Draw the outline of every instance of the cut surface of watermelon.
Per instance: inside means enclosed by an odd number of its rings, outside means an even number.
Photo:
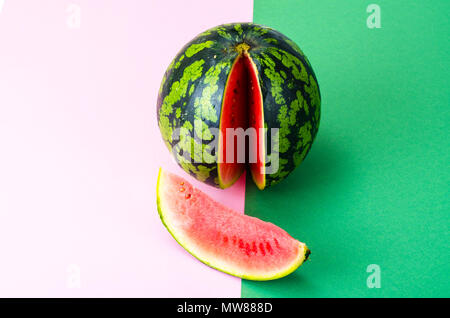
[[[249,162],[250,172],[255,183],[260,190],[264,189],[266,185],[265,171],[265,136],[263,132],[264,126],[264,117],[263,102],[261,88],[259,84],[258,75],[254,62],[249,56],[245,60],[247,66],[250,90],[249,88],[249,127],[253,128],[256,133],[256,140],[253,149],[249,149],[249,156],[252,152],[256,160]]]
[[[235,49],[241,53],[236,57],[227,80],[225,92],[222,104],[222,108],[220,124],[221,139],[219,145],[218,180],[221,188],[227,188],[236,182],[244,171],[247,163],[252,177],[259,189],[265,189],[265,151],[264,147],[265,143],[263,131],[264,127],[264,116],[262,95],[261,88],[259,84],[258,72],[252,59],[247,52],[249,46],[241,44]],[[227,129],[232,129],[234,132],[238,127],[246,131],[249,127],[254,128],[255,136],[250,137],[241,144],[238,143],[238,139],[233,135],[234,141],[227,140]],[[242,153],[246,155],[243,161],[239,161],[238,157],[238,153]],[[234,154],[227,156],[227,149]],[[229,147],[230,143],[234,146]]]
[[[238,149],[238,143],[233,139],[233,150],[225,146],[232,141],[227,141],[227,129],[235,129],[239,128],[246,129],[248,124],[247,106],[248,102],[248,84],[246,64],[245,62],[246,58],[242,55],[239,55],[233,64],[232,69],[228,78],[223,101],[220,125],[220,131],[222,138],[219,147],[219,156],[218,171],[219,183],[221,188],[226,188],[235,183],[244,171],[245,167],[245,162],[239,162],[238,157],[238,151],[246,151],[243,149]],[[227,154],[227,149],[232,152]]]
[[[160,169],[158,178],[157,191],[157,201],[158,211],[163,223],[176,241],[195,257],[204,263],[220,271],[249,280],[268,280],[280,278],[289,274],[299,267],[308,257],[310,252],[306,245],[293,238],[285,231],[271,223],[265,222],[257,218],[245,215],[231,209],[217,202],[193,186],[183,178]]]

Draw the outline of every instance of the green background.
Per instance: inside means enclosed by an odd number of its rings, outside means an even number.
[[[310,261],[288,277],[276,281],[262,282],[242,281],[242,297],[450,297],[449,234],[449,75],[449,21],[450,1],[347,1],[254,0],[254,22],[273,27],[294,40],[308,56],[318,78],[322,99],[322,116],[318,136],[306,160],[283,182],[262,192],[248,181],[246,193],[246,213],[277,224],[308,245],[312,251]],[[369,29],[366,25],[367,5],[377,3],[381,9],[381,29]],[[366,271],[368,264],[378,264],[381,270],[381,288],[368,288],[365,281],[369,275]]]

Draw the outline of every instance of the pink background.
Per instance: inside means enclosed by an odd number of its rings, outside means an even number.
[[[6,0],[0,10],[0,296],[53,296],[70,297],[113,296],[240,297],[240,280],[206,267],[179,247],[160,222],[156,209],[156,179],[159,165],[187,176],[170,160],[169,152],[162,143],[155,116],[156,96],[164,70],[178,50],[195,35],[207,28],[226,22],[252,21],[252,0],[203,1],[73,1],[81,10],[80,28],[70,28],[66,21],[72,13],[66,9],[73,2],[57,0],[36,1]],[[241,211],[244,205],[244,182],[242,178],[237,185],[226,191],[205,188],[219,200]]]

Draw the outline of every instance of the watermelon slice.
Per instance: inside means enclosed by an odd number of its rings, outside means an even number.
[[[291,237],[288,233],[271,223],[265,222],[257,218],[241,214],[217,202],[182,178],[160,169],[158,178],[157,193],[157,201],[158,211],[163,223],[178,243],[199,260],[208,265],[223,272],[249,280],[270,280],[284,277],[298,268],[308,257],[310,252],[306,245]]]

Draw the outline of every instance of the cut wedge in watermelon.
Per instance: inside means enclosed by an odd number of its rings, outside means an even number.
[[[220,188],[227,188],[236,182],[244,171],[247,163],[253,179],[259,189],[263,190],[266,186],[265,167],[265,151],[264,147],[265,143],[264,128],[264,114],[262,92],[259,83],[257,67],[248,53],[249,46],[244,43],[240,43],[236,48],[239,54],[234,61],[225,86],[225,92],[222,105],[222,109],[220,123],[220,131],[222,138],[219,144],[218,180]],[[232,140],[228,140],[227,129],[234,131],[238,129],[246,130],[251,127],[256,135],[239,145],[236,136],[232,135]],[[246,155],[245,161],[240,161],[238,157],[238,153],[242,153]],[[227,155],[227,149],[232,152]],[[230,148],[229,149],[229,145],[234,145]]]
[[[157,201],[158,211],[163,223],[177,242],[191,254],[207,265],[228,274],[251,280],[270,280],[283,277],[293,272],[308,258],[310,252],[306,245],[293,238],[286,232],[272,223],[265,222],[257,218],[245,215],[235,211],[217,202],[182,178],[160,169],[158,178],[157,191]]]

